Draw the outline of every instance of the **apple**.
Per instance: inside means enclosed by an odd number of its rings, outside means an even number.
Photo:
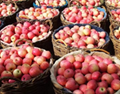
[[[29,73],[31,77],[35,77],[41,74],[41,70],[37,67],[31,67],[29,71]]]
[[[16,68],[16,65],[13,63],[7,63],[5,67],[7,71],[13,72]]]
[[[104,81],[99,82],[98,85],[99,87],[103,87],[108,88],[108,83],[107,82],[103,80]]]
[[[117,68],[115,64],[109,64],[107,67],[107,72],[111,74],[114,73],[118,72],[117,71]]]
[[[120,88],[120,81],[118,79],[114,79],[113,81],[112,79],[111,86],[113,90],[119,90]]]
[[[64,75],[65,78],[72,78],[74,75],[74,70],[73,69],[69,69],[69,68],[65,70],[63,75]]]
[[[47,62],[49,61],[43,61],[40,66],[40,69],[45,70],[51,65]]]
[[[1,74],[1,77],[13,77],[12,73],[9,71],[4,70]]]
[[[21,65],[23,61],[21,57],[16,57],[13,59],[13,63],[18,66],[19,65]]]
[[[23,76],[22,74],[21,81],[26,81],[32,78],[31,77],[29,74],[24,74]]]
[[[75,81],[80,84],[82,84],[86,83],[86,79],[84,75],[80,73],[76,73],[75,76]]]
[[[66,82],[65,87],[66,88],[72,91],[73,91],[78,88],[78,83],[77,85],[76,81],[72,78],[70,79]]]
[[[21,70],[23,74],[28,74],[31,67],[29,64],[24,64],[21,66]]]
[[[94,92],[97,94],[107,94],[107,89],[104,87],[97,87],[96,91]]]
[[[109,85],[113,80],[114,79],[110,74],[106,73],[102,75],[101,80],[104,81],[106,81]]]
[[[98,71],[92,73],[92,77],[90,77],[94,80],[99,81],[101,77],[101,73]]]
[[[88,89],[83,93],[86,94],[95,94],[95,91],[92,89]]]
[[[20,69],[15,69],[13,72],[13,76],[18,78],[19,77],[23,76],[22,75],[22,73]]]
[[[90,64],[88,68],[89,72],[92,73],[96,71],[99,71],[99,66],[96,64]]]
[[[58,83],[63,86],[65,86],[65,85],[67,81],[67,79],[62,75],[58,75],[56,78]]]
[[[91,81],[88,81],[87,85],[87,89],[93,89],[94,90],[98,87],[97,82],[98,81],[93,80],[89,80]]]

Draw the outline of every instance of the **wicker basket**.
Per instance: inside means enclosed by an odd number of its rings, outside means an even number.
[[[105,5],[107,9],[108,10],[119,9],[120,7],[115,7],[111,5],[106,2],[108,0],[105,0]]]
[[[80,2],[80,0],[69,0],[68,3],[68,7],[75,6],[83,6]],[[96,7],[102,7],[104,5],[105,1],[106,0],[100,0],[101,4],[98,6]],[[76,5],[72,3],[74,3],[75,1]]]
[[[111,39],[114,47],[115,55],[119,60],[120,58],[120,40],[117,39],[114,35],[114,30],[117,29],[118,29],[119,25],[118,24],[112,23],[110,26],[110,32],[109,36],[110,34],[110,39]]]
[[[114,23],[120,25],[120,21],[115,20],[114,17],[111,12],[113,10],[108,10],[109,14],[109,19],[110,23]],[[113,9],[116,11],[118,9]]]
[[[65,44],[60,43],[59,40],[58,41],[55,37],[55,34],[60,30],[67,26],[71,28],[75,25],[82,26],[88,25],[86,24],[69,24],[71,25],[62,26],[55,30],[52,35],[52,41],[54,53],[56,57],[61,57],[66,54],[71,52],[74,51],[80,50],[80,48],[72,47],[69,46],[64,43],[64,41],[61,41]],[[110,40],[107,32],[105,30],[106,34],[106,38],[105,36],[106,43],[100,47],[96,47],[99,48],[107,49],[107,48]],[[99,32],[104,31],[104,30],[94,25],[90,25],[92,29],[93,28],[95,29]],[[88,48],[84,48],[86,49],[82,49],[85,50],[90,50]]]
[[[58,15],[52,18],[40,20],[41,21],[51,20],[52,24],[53,22],[53,26],[52,30],[54,30],[58,28],[61,24],[60,17],[60,13],[58,9],[55,9],[58,11]],[[19,12],[18,14],[17,12],[16,17],[17,22],[26,21],[31,21],[31,19],[20,18],[19,16]],[[36,18],[36,20],[37,20],[37,19]],[[58,22],[59,22],[59,23],[58,24]]]
[[[10,2],[8,3],[9,2],[5,3],[7,5],[12,3],[16,8],[17,9],[16,12],[10,15],[6,16],[0,17],[0,20],[3,20],[4,21],[4,25],[12,24],[12,23],[16,22],[16,21],[15,17],[16,19],[16,15],[19,10],[19,9],[15,2]]]
[[[66,57],[70,55],[84,54],[83,55],[85,56],[90,55],[94,56],[93,55],[99,56],[103,58],[108,58],[112,60],[114,62],[118,64],[120,64],[120,59],[119,61],[116,57],[112,57],[112,56],[108,54],[103,52],[105,50],[100,49],[100,51],[103,51],[101,52],[100,53],[98,49],[98,51],[91,51],[93,52],[89,51],[91,52],[89,53],[85,51],[83,51],[81,50],[72,52],[67,54],[63,56],[57,60],[55,62],[50,70],[51,73],[50,78],[51,76],[51,80],[53,84],[53,88],[55,92],[55,94],[73,94],[72,91],[68,90],[68,89],[63,87],[58,83],[56,79],[57,71],[60,65],[59,65],[61,60],[62,60]],[[120,93],[116,93],[114,94],[118,94]]]
[[[53,64],[53,61],[52,56],[49,61],[50,64],[49,68],[47,68],[44,72],[39,75],[35,77],[30,79],[31,80],[23,81],[22,81],[16,78],[10,77],[4,77],[0,78],[0,87],[1,85],[0,90],[0,94],[48,94],[47,90],[49,86],[50,78],[50,69]],[[6,80],[4,79],[11,79],[16,81],[13,83],[4,83],[3,85],[2,80]],[[2,49],[3,51],[6,50],[10,49],[13,47],[8,47],[10,48]],[[31,46],[33,45],[27,40],[23,39],[23,40],[28,41]],[[20,48],[23,46],[19,46],[16,48]],[[22,40],[19,40],[16,42],[17,43]],[[45,51],[44,49],[41,50]],[[18,44],[14,44],[16,45]]]
[[[23,9],[28,8],[32,6],[32,3],[36,0],[18,0],[20,1],[15,1],[15,2],[21,11],[22,8]],[[2,0],[2,1],[7,3],[12,2],[12,1],[13,0],[9,1]]]
[[[100,21],[92,21],[90,24],[96,25],[97,22],[97,26],[98,26],[104,29],[105,31],[106,29],[106,25],[107,17],[107,13],[105,7],[102,8],[98,7],[94,7],[96,8],[100,11],[103,11],[104,13],[104,18]],[[63,11],[62,12],[60,16],[61,21],[63,25],[74,24],[76,24],[71,22],[70,22],[66,20],[64,16]]]
[[[48,32],[47,36],[46,36],[40,40],[36,42],[32,42],[34,46],[46,49],[47,50],[52,50],[52,46],[51,37],[52,31],[50,31],[52,28],[52,22],[50,20],[46,20],[46,21],[40,23],[47,25],[49,24],[50,28]],[[10,47],[14,46],[14,43],[11,44],[3,42],[2,40],[1,42],[1,46],[4,48]],[[19,22],[12,24],[16,26],[17,23],[23,23],[26,21],[21,21],[23,22]],[[9,25],[0,30],[1,33],[5,28],[7,28],[9,26]],[[36,21],[29,21],[30,23],[34,23]],[[48,47],[48,45],[49,45],[49,46]]]
[[[68,2],[69,1],[65,0],[66,4],[62,6],[53,7],[51,6],[46,6],[50,8],[55,8],[59,10],[60,11],[61,11],[68,6]],[[37,6],[39,5],[36,5],[36,3],[33,3],[33,6],[36,8],[38,8],[42,5]],[[36,0],[39,4],[40,4],[40,0]]]

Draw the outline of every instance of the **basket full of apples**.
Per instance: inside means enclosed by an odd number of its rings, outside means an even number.
[[[68,4],[69,8],[71,6],[77,6],[75,5],[80,6],[94,6],[99,7],[103,6],[105,1],[103,0],[69,0]]]
[[[119,60],[120,58],[120,28],[118,24],[112,23],[110,26],[110,38],[112,41],[114,47],[115,55]]]
[[[108,33],[101,28],[98,27],[94,25],[86,24],[69,24],[71,25],[62,26],[55,30],[52,35],[52,40],[53,48],[55,56],[61,57],[62,56],[73,51],[80,50],[80,49],[87,50],[96,48],[100,48],[107,49],[110,39],[109,38]]]
[[[63,10],[60,16],[61,20],[61,21],[63,24],[64,25],[79,23],[84,24],[93,24],[94,26],[93,22],[95,23],[99,23],[98,27],[99,26],[102,27],[104,30],[106,27],[107,14],[104,8],[96,7],[94,7],[90,6],[92,7],[82,6],[79,7],[75,6],[71,6],[73,7],[68,7]]]
[[[55,29],[59,27],[60,25],[60,13],[58,9],[53,8],[49,8],[46,6],[41,6],[41,8],[36,8],[32,7],[25,9],[24,9],[20,11],[19,10],[19,14],[18,12],[16,16],[17,22],[22,21],[39,20],[42,21],[48,20],[52,20],[50,21],[53,22],[53,29]]]
[[[10,24],[17,21],[16,20],[15,17],[16,19],[16,14],[19,10],[18,5],[17,7],[16,3],[12,2],[8,3],[1,2],[3,3],[0,3],[0,20],[3,20],[5,25]]]
[[[32,3],[36,0],[1,0],[6,3],[13,2],[15,2],[21,11],[22,8],[23,9],[28,8],[32,6]]]
[[[3,48],[10,47],[14,46],[15,42],[20,39],[25,39],[30,40],[33,44],[35,46],[49,50],[50,50],[51,46],[52,48],[51,38],[52,30],[51,32],[52,26],[52,22],[49,20],[47,20],[43,22],[37,21],[24,21],[18,22],[11,24],[10,24],[6,26],[0,30],[0,39],[1,45]],[[17,44],[20,45],[21,45],[25,43],[27,41],[22,41]],[[47,46],[48,45],[50,46]]]
[[[120,1],[118,0],[105,0],[105,3],[107,10],[119,9],[120,7]]]
[[[85,51],[79,50],[80,51],[75,51],[70,53],[63,56],[57,60],[55,62],[50,70],[51,74],[50,76],[52,81],[55,94],[119,94],[120,84],[120,78],[119,74],[120,70],[120,60],[119,60],[115,57],[110,56],[109,54],[102,52],[95,51],[91,52],[90,53]]]
[[[109,17],[110,23],[114,23],[120,25],[120,9],[114,9],[112,10],[108,10],[109,14],[110,14]]]
[[[51,7],[59,9],[59,11],[61,11],[68,6],[68,1],[66,0],[35,0],[35,3],[33,3],[33,6],[37,8],[38,7],[45,5],[48,7]]]
[[[43,94],[47,94],[46,91],[47,93],[46,89],[48,88],[50,79],[50,71],[49,71],[53,63],[52,57],[50,51],[49,51],[36,47],[33,46],[30,41],[26,40],[29,43],[19,46],[15,46],[17,45],[16,43],[14,47],[11,47],[3,49],[0,50],[0,86],[0,93],[9,94],[39,94],[40,92]],[[22,39],[16,42],[17,43],[22,40]],[[23,40],[25,40],[24,38]]]

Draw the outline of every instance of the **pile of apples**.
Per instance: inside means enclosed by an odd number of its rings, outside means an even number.
[[[40,6],[39,5],[40,3],[41,7],[43,5],[50,6],[54,7],[63,6],[67,3],[66,2],[65,0],[37,0],[35,1],[36,5]]]
[[[71,28],[67,26],[62,29],[61,29],[57,32],[55,34],[55,38],[58,39],[62,39],[67,45],[71,47],[84,48],[92,48],[100,46],[102,46],[106,41],[105,39],[106,35],[105,31],[103,31],[99,32],[94,29],[92,29],[90,25],[81,26],[75,25]]]
[[[36,41],[41,40],[49,35],[49,27],[50,29],[49,25],[46,25],[38,21],[33,22],[33,23],[26,21],[22,23],[17,23],[16,25],[12,25],[12,24],[5,27],[1,30],[0,34],[0,38],[3,42],[11,44],[14,44],[18,39],[22,39],[21,38],[30,40],[32,42],[38,42]],[[20,43],[22,43],[21,41]]]
[[[105,0],[106,3],[112,6],[116,7],[120,7],[120,1],[118,0]]]
[[[21,10],[19,13],[19,17],[21,18],[28,19],[37,20],[35,19],[39,20],[42,20],[52,18],[58,15],[59,14],[57,9],[48,8],[45,6],[40,7],[42,8],[37,8],[31,7],[27,9]]]
[[[78,0],[80,3],[81,6],[98,6],[101,5],[101,0]],[[76,2],[73,2],[74,5],[76,5]],[[72,0],[71,0],[72,1]],[[74,0],[73,1],[74,1]]]
[[[8,16],[16,12],[17,9],[15,9],[17,8],[12,5],[14,4],[10,4],[6,5],[5,3],[1,3],[0,6],[0,17]]]
[[[68,89],[74,93],[72,94],[115,94],[113,93],[120,89],[120,65],[118,64],[114,64],[112,60],[108,58],[103,58],[99,56],[93,55],[94,56],[88,55],[85,56],[81,54],[75,54],[73,55],[69,55],[65,57],[59,63],[59,67],[57,71],[57,74],[56,79],[59,84],[64,87]]]
[[[120,21],[120,9],[116,9],[118,10],[111,10],[111,13],[113,17],[116,21]]]
[[[51,53],[48,51],[38,48],[27,45],[24,45],[20,48],[16,47],[10,48],[12,49],[0,50],[0,78],[2,77],[6,77],[6,76],[10,77],[14,77],[20,79],[21,81],[25,81],[37,76],[44,72],[49,66],[50,64]],[[7,83],[11,83],[15,81],[13,80],[9,80],[11,79],[7,80]],[[4,84],[4,81],[3,82]]]
[[[114,36],[118,39],[120,40],[120,26],[119,28],[114,30],[113,33],[114,31]]]
[[[101,21],[104,17],[104,12],[103,11],[99,11],[97,8],[91,7],[85,8],[87,7],[83,6],[80,8],[76,7],[78,6],[72,6],[74,7],[69,7],[64,9],[63,12],[63,14],[66,20],[73,23],[83,23],[83,24],[92,22],[93,21]]]

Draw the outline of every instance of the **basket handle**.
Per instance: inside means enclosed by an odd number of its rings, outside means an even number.
[[[103,52],[107,54],[111,54],[109,52],[103,49],[98,49],[94,48],[96,49],[90,49],[91,52],[95,51],[99,51]]]
[[[70,8],[73,4],[71,3],[75,2],[79,5],[77,6],[81,6],[81,5],[79,1],[80,0],[71,0],[71,2],[70,0],[68,5]]]
[[[29,40],[25,39],[21,38],[23,39],[19,39],[15,42],[14,46],[17,47],[17,44],[21,41],[27,41],[30,46],[33,46],[32,42]]]
[[[53,26],[53,24],[51,20],[47,20],[46,19],[45,24],[49,24],[50,25],[50,29],[48,30],[52,30]]]
[[[93,21],[89,24],[97,25],[95,26],[101,27],[101,24],[100,23],[96,21]]]
[[[69,46],[65,43],[66,42],[61,39],[57,39],[54,41],[58,42],[62,42],[66,47]]]
[[[109,27],[111,32],[113,31],[114,27],[115,27],[119,26],[115,23],[113,21]]]
[[[100,6],[106,11],[107,13],[107,11],[105,7],[106,6]]]

